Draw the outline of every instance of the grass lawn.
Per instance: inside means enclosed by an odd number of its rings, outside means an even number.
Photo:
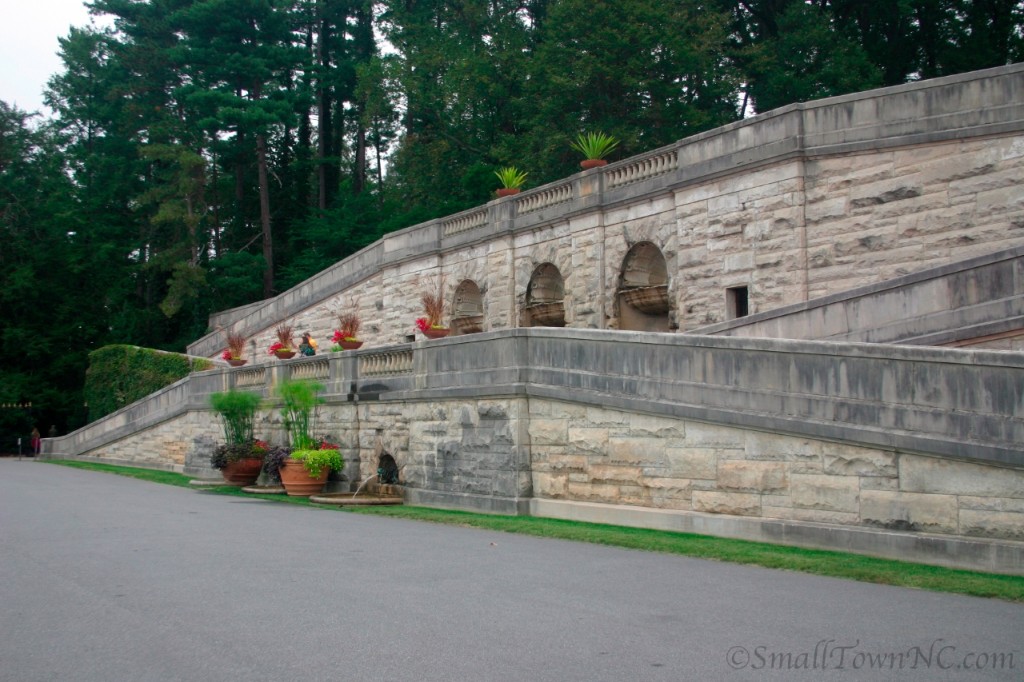
[[[591,543],[773,568],[868,582],[1024,602],[1024,577],[993,574],[904,562],[833,551],[808,549],[683,533],[533,517],[493,515],[408,506],[332,507],[313,504],[307,499],[277,495],[252,495],[231,485],[201,489],[206,493],[241,496],[340,511],[408,519]],[[189,488],[189,477],[178,473],[75,461],[54,461],[64,466],[108,472],[154,482]]]

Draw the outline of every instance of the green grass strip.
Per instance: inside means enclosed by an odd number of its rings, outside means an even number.
[[[308,498],[244,493],[234,486],[218,486],[201,489],[207,492],[270,500],[318,508],[340,509],[348,512],[469,527],[541,537],[590,543],[800,572],[872,583],[1024,602],[1024,577],[987,573],[878,558],[835,551],[811,549],[684,533],[536,517],[496,515],[408,506],[326,507],[309,502]],[[76,461],[54,461],[61,465],[119,474],[160,483],[188,487],[189,477],[176,473]]]

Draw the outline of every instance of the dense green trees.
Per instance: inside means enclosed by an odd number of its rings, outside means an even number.
[[[617,157],[645,151],[756,112],[798,101],[1018,61],[1024,56],[1024,2],[1012,0],[619,0],[91,0],[93,10],[114,19],[111,29],[75,28],[60,42],[64,68],[49,81],[50,121],[0,103],[0,301],[4,322],[0,343],[9,360],[0,373],[0,403],[33,401],[34,413],[0,410],[0,450],[11,449],[11,433],[54,422],[62,432],[85,419],[81,391],[87,353],[103,344],[120,342],[176,351],[205,332],[209,313],[275,295],[392,230],[482,203],[492,195],[495,168],[514,163],[537,185],[573,173],[578,159],[567,143],[581,131],[602,130],[622,139]]]

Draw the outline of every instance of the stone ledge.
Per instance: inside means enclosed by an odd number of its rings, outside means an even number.
[[[529,513],[534,516],[690,533],[820,549],[835,550],[899,560],[964,569],[1024,576],[1024,542],[988,540],[919,533],[909,533],[785,520],[744,517],[583,502],[575,502],[534,498],[529,500]]]
[[[405,487],[405,504],[487,513],[513,515],[530,515],[530,499],[479,495],[464,493],[457,493]]]

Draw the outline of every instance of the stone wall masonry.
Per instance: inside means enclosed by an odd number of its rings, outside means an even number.
[[[382,451],[396,458],[410,503],[507,513],[543,513],[603,509],[605,521],[672,518],[693,530],[898,556],[907,542],[925,553],[912,558],[1024,573],[1024,450],[1024,356],[1018,353],[570,329],[502,330],[380,349],[369,349],[196,374],[73,435],[43,441],[45,455],[92,458],[200,472],[221,435],[221,426],[208,406],[209,392],[235,386],[272,397],[274,384],[288,377],[309,377],[324,383],[326,400],[316,432],[341,444],[347,465],[338,486],[349,488],[374,475]],[[261,414],[256,433],[276,444],[284,441],[280,416],[271,404]]]
[[[804,529],[805,535],[793,543],[823,547],[830,544],[807,530],[821,523],[832,529],[833,542],[845,534],[838,528],[858,528],[1007,541],[1017,557],[1008,563],[994,558],[994,546],[981,544],[968,552],[985,557],[986,568],[1019,573],[1024,570],[1024,469],[1011,470],[846,444],[666,417],[660,417],[534,398],[529,399],[534,511],[563,517],[702,532],[701,521],[709,515],[757,520],[764,524],[756,532],[722,524],[720,534],[771,541],[773,524]],[[874,544],[855,534],[857,542],[843,548],[873,546],[868,553],[888,554],[877,545],[892,541],[888,556],[920,560],[924,555],[911,546],[896,549],[907,536],[877,536]],[[955,565],[971,565],[953,552],[942,556],[932,553],[924,560]],[[665,525],[664,512],[683,513],[684,519]],[[651,510],[642,523],[629,518],[640,509]]]
[[[982,256],[920,271],[912,274],[734,320],[693,330],[692,334],[820,340],[843,342],[894,343],[920,345],[939,345],[999,350],[1024,350],[1024,247],[1018,246]]]
[[[365,317],[365,341],[378,346],[408,340],[424,288],[444,274],[449,301],[461,279],[473,279],[484,292],[484,330],[518,327],[530,275],[541,262],[555,263],[566,282],[566,326],[601,329],[621,327],[614,294],[626,250],[639,240],[656,243],[669,262],[670,327],[689,330],[727,320],[726,288],[748,286],[750,311],[758,313],[1024,244],[1024,198],[1019,181],[1024,163],[1024,65],[1016,65],[789,106],[682,140],[674,144],[450,216],[395,232],[273,299],[211,316],[211,329],[221,325],[256,341],[252,362],[271,362],[264,352],[277,322],[290,319],[325,343],[335,325],[335,316],[356,298]],[[214,358],[225,348],[219,330],[189,345],[191,354]]]

